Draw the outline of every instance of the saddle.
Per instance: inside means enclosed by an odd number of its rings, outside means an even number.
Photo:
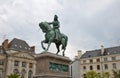
[[[56,41],[60,41],[61,39],[61,34],[59,32],[55,32],[55,39]]]

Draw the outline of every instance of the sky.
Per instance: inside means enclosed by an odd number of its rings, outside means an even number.
[[[68,36],[68,43],[65,54],[72,59],[77,55],[77,50],[81,50],[83,54],[86,51],[94,50],[96,49],[100,49],[101,44],[102,46],[103,44],[105,48],[109,47],[120,46],[120,35],[119,37],[120,31],[120,0],[0,0],[0,43],[1,45],[4,39],[9,39],[10,42],[13,38],[16,38],[24,40],[31,46],[36,46],[36,53],[40,53],[44,51],[41,47],[41,41],[45,39],[44,34],[39,27],[39,23],[45,21],[49,22],[53,21],[54,15],[58,15],[60,23],[60,31],[66,35]],[[49,49],[49,52],[56,53],[56,48],[54,44],[52,43]]]

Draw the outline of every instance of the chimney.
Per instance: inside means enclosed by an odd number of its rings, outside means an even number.
[[[80,50],[78,50],[78,58],[79,60],[82,54],[82,51]]]
[[[2,44],[2,45],[5,50],[8,49],[8,39],[4,40],[4,42]]]
[[[76,56],[75,55],[74,60],[78,60],[78,56]]]
[[[32,52],[36,53],[35,52],[35,46],[32,46],[31,48]]]
[[[102,56],[105,50],[103,45],[101,45],[101,52]]]

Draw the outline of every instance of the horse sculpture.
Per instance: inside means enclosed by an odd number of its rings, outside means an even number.
[[[57,53],[56,53],[57,55],[60,51],[59,47],[60,47],[61,44],[62,46],[62,48],[61,48],[63,51],[63,56],[65,56],[64,52],[65,52],[67,44],[68,38],[67,36],[61,33],[60,34],[59,33],[60,37],[59,39],[55,39],[56,34],[57,35],[50,25],[46,22],[41,22],[39,25],[39,26],[42,30],[44,34],[45,32],[45,40],[41,41],[41,45],[44,50],[47,51],[48,51],[49,47],[50,47],[51,43],[55,43],[57,49]],[[44,47],[43,43],[47,43],[48,44],[47,48]]]

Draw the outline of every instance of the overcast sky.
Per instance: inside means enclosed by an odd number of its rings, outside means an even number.
[[[43,21],[47,21],[49,22],[53,21],[53,18],[55,14],[57,14],[59,18],[60,24],[60,31],[68,36],[69,39],[67,48],[66,52],[66,56],[67,56],[73,59],[75,55],[77,55],[77,50],[87,51],[91,50],[100,49],[100,45],[104,45],[104,47],[107,47],[120,46],[120,0],[0,0],[0,43],[2,43],[4,39],[9,39],[10,42],[13,38],[18,38],[26,41],[30,46],[35,45],[36,47],[36,53],[39,53],[43,51],[40,44],[41,40],[44,40],[44,35],[40,28],[39,28],[38,24]],[[54,44],[53,43],[50,47],[49,51],[55,53],[56,53],[56,48]]]

